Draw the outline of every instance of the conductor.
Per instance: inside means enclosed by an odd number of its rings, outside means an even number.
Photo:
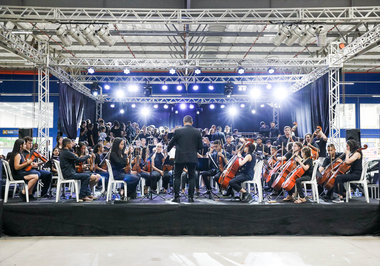
[[[168,153],[175,145],[176,149],[175,157],[174,182],[174,190],[175,196],[172,202],[180,203],[180,197],[179,195],[181,179],[181,175],[184,168],[187,167],[188,171],[189,179],[188,202],[194,202],[193,195],[194,195],[195,175],[195,169],[198,162],[197,152],[202,149],[202,139],[200,131],[192,127],[193,121],[191,116],[188,115],[183,118],[184,127],[176,129],[170,142],[167,148]]]

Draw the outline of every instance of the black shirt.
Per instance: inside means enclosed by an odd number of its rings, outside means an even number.
[[[76,174],[75,165],[76,163],[85,162],[90,156],[91,155],[87,155],[85,156],[80,158],[73,153],[67,149],[63,149],[59,156],[59,159],[62,172],[64,178],[67,179],[71,177]]]
[[[270,137],[273,138],[277,138],[280,133],[279,129],[276,127],[272,128],[272,126],[269,131],[270,131]]]
[[[293,155],[293,151],[291,150],[289,151],[285,154],[285,155],[287,162]]]
[[[319,138],[315,137],[312,141],[318,145],[320,151],[319,152],[319,157],[326,157],[327,155],[326,150],[326,146],[327,142],[324,140],[322,139],[324,138]]]
[[[268,153],[269,155],[269,149],[266,145],[262,144],[260,145],[256,145],[256,153],[261,153],[262,155],[264,150],[264,153]]]
[[[87,134],[88,138],[88,140],[87,140],[89,144],[89,146],[93,147],[94,145],[94,144],[91,139],[91,136],[93,136],[93,130],[88,130]]]
[[[163,169],[162,165],[163,167],[163,163],[164,155],[161,153],[155,153],[154,166],[159,169],[161,170]]]
[[[310,166],[308,170],[306,171],[305,172],[303,176],[307,176],[311,177],[312,176],[313,168],[313,162],[311,158],[309,158],[302,164],[307,165],[309,165]]]
[[[87,132],[86,132],[82,135],[81,135],[85,130],[86,129],[81,127],[80,129],[80,133],[79,140],[80,142],[85,141],[87,141]]]
[[[125,168],[127,164],[126,159],[127,159],[125,154],[123,154],[123,157],[114,152],[113,151],[110,155],[110,160],[112,168],[112,170],[118,174],[124,171],[124,167]]]
[[[325,168],[333,161],[342,155],[343,153],[336,152],[335,155],[335,157],[331,159],[331,157],[329,155],[325,158],[323,162],[322,167]],[[344,160],[345,158],[345,156],[344,156],[340,159]]]
[[[232,154],[233,151],[236,151],[236,147],[235,145],[231,143],[232,144],[226,144],[224,145],[224,149],[230,154]]]
[[[282,135],[277,139],[276,144],[277,142],[277,146],[286,148],[288,143],[290,142],[289,139],[290,138],[288,138],[284,135]],[[294,138],[293,139],[294,141]]]
[[[111,133],[113,133],[113,135],[116,139],[116,137],[121,137],[122,128],[121,130],[121,128],[116,129],[114,126],[111,130]]]
[[[212,136],[212,141],[220,140],[222,144],[225,144],[226,143],[226,139],[224,133],[223,133],[219,131],[215,132]]]

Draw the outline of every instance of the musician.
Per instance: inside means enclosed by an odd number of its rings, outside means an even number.
[[[319,146],[314,142],[315,141],[311,139],[312,135],[311,133],[307,133],[304,138],[304,143],[303,141],[304,146],[308,146],[310,148],[318,151],[319,153]]]
[[[232,136],[230,135],[229,134],[226,138],[226,144],[224,145],[224,149],[231,155],[235,154],[236,149],[236,145],[232,144]]]
[[[234,129],[233,131],[233,135],[232,135],[234,139],[236,139],[240,137],[239,134],[238,129]]]
[[[163,147],[161,143],[156,144],[156,151],[152,156],[151,161],[151,165],[153,170],[151,174],[151,178],[150,182],[151,190],[154,191],[157,189],[157,183],[161,178],[162,176],[163,184],[163,192],[167,194],[168,185],[170,181],[171,174],[167,172],[166,174],[163,170],[163,167],[164,159],[166,159],[162,153]]]
[[[23,154],[23,150],[26,149],[26,142],[22,139],[17,139],[14,144],[12,152],[10,156],[9,164],[11,169],[12,175],[15,180],[24,180],[28,187],[29,200],[36,200],[32,194],[34,188],[37,183],[39,177],[37,173],[32,173],[25,171],[25,168],[32,164],[34,162],[30,159],[25,159]],[[23,190],[19,192],[20,199],[26,203],[26,196],[25,194],[26,192],[24,188]]]
[[[201,174],[203,181],[206,187],[207,192],[205,192],[211,196],[211,182],[210,177],[213,177],[214,181],[218,183],[219,178],[221,174],[220,168],[224,168],[231,156],[231,154],[226,151],[223,151],[221,143],[219,140],[215,140],[213,144],[213,151],[210,155],[211,158],[210,165],[211,170],[207,171],[203,171]],[[220,157],[222,161],[222,165],[220,165],[220,161]]]
[[[256,162],[256,156],[254,155],[255,147],[254,143],[250,143],[244,146],[243,154],[239,151],[237,155],[240,158],[239,163],[240,168],[236,175],[233,179],[229,181],[229,187],[225,196],[234,196],[233,189],[238,192],[242,193],[242,202],[248,202],[252,199],[252,195],[243,188],[242,189],[241,184],[245,181],[252,180],[254,176],[254,169]],[[245,139],[242,138],[239,140],[245,143]]]
[[[266,142],[266,146],[270,149],[272,146],[272,144],[271,140],[267,140]]]
[[[270,124],[271,126],[269,130],[270,131],[269,136],[271,138],[279,138],[280,136],[280,132],[278,128],[276,126],[274,122],[271,122]]]
[[[311,158],[311,149],[308,147],[303,147],[301,151],[301,153],[302,159],[298,154],[295,158],[296,163],[297,161],[297,166],[301,166],[305,172],[302,176],[296,179],[296,183],[294,187],[289,191],[287,197],[282,200],[285,201],[293,201],[293,194],[295,190],[295,187],[297,187],[297,191],[299,195],[299,199],[293,202],[298,204],[306,202],[306,201],[302,186],[302,182],[311,180],[311,178],[313,170],[313,162]]]
[[[57,142],[56,146],[54,147],[57,148],[60,150],[58,151],[62,151],[63,147],[62,145],[63,139],[63,137],[61,136],[57,136],[56,140]]]
[[[313,142],[317,144],[319,148],[319,158],[323,158],[326,157],[326,146],[328,138],[327,137],[322,131],[321,129],[317,134],[316,132],[316,136],[313,140]]]
[[[198,162],[197,152],[202,149],[202,140],[200,132],[196,128],[192,128],[193,120],[191,116],[188,115],[183,118],[184,127],[176,130],[175,131],[171,140],[167,148],[167,150],[169,153],[173,146],[176,146],[175,162],[174,185],[174,190],[175,196],[172,202],[180,202],[179,188],[180,190],[180,180],[183,168],[187,167],[189,174],[189,180],[188,201],[193,203],[195,172],[195,168]]]
[[[106,127],[105,126],[101,126],[100,129],[99,137],[99,141],[103,142],[106,141],[107,135],[106,131]]]
[[[113,121],[113,126],[111,130],[110,129],[110,134],[111,138],[115,138],[119,137],[121,138],[123,132],[120,126],[120,123],[116,120]]]
[[[209,152],[210,144],[210,142],[208,138],[207,137],[203,137],[202,140],[203,140],[202,147],[200,155],[202,157],[207,155],[207,152]]]
[[[360,147],[359,143],[352,139],[351,139],[346,142],[345,159],[346,164],[351,165],[351,167],[347,173],[338,175],[336,177],[334,185],[334,191],[338,194],[338,198],[332,201],[335,203],[340,203],[344,202],[345,193],[344,182],[359,180],[361,177],[362,171],[362,167],[363,155],[361,151],[357,151]]]
[[[63,140],[63,145],[64,149],[60,154],[59,159],[63,177],[65,179],[73,179],[81,181],[81,186],[79,196],[79,201],[92,201],[97,199],[97,197],[91,195],[91,191],[89,188],[89,184],[93,186],[96,184],[99,179],[94,175],[87,173],[76,173],[75,168],[75,164],[80,162],[84,163],[88,160],[90,156],[88,155],[81,157],[81,158],[72,153],[70,150],[72,148],[72,144],[70,139],[67,138]]]
[[[263,120],[262,122],[261,120],[260,125],[259,131],[261,132],[265,132],[262,134],[267,137],[269,136],[270,131],[270,127],[267,125],[266,124]]]
[[[256,147],[255,152],[256,150],[255,154],[261,157],[261,156],[266,157],[269,155],[269,148],[265,145],[262,143],[262,138],[258,137],[256,140]]]
[[[285,126],[284,129],[284,135],[279,136],[276,142],[278,146],[278,147],[282,147],[282,146],[286,147],[289,142],[294,142],[294,138],[291,133],[292,133],[291,128],[289,126]]]
[[[89,123],[91,124],[88,124],[87,140],[89,144],[90,147],[94,147],[95,145],[94,139],[93,136],[93,124]]]
[[[35,161],[31,164],[33,169],[29,170],[30,174],[37,174],[43,185],[41,192],[41,197],[45,197],[43,198],[49,197],[48,192],[52,178],[52,174],[48,171],[42,170],[37,169],[41,165],[37,163],[37,159],[35,159]],[[25,158],[28,154],[32,156],[31,151],[33,143],[32,144],[33,140],[30,136],[25,136],[24,139],[26,145],[24,146],[27,147],[23,150],[23,154]]]
[[[140,141],[140,145],[142,148],[146,147],[146,138],[141,138]]]
[[[142,130],[140,131],[142,131],[138,136],[139,140],[140,139],[144,138],[146,141],[146,138],[150,136],[148,132],[147,134],[147,130],[146,126],[143,126]]]
[[[115,181],[116,180],[124,180],[127,184],[127,196],[132,198],[136,198],[136,188],[139,182],[139,178],[136,174],[132,172],[127,174],[125,173],[125,169],[127,165],[127,157],[128,159],[127,153],[129,148],[126,153],[126,148],[125,141],[121,138],[115,138],[115,139],[112,145],[110,156],[110,160]],[[120,196],[124,198],[124,187],[120,192]]]
[[[80,132],[79,141],[82,142],[87,140],[87,130],[86,121],[82,121],[81,124],[80,128]]]
[[[95,163],[94,172],[105,178],[105,190],[108,188],[109,174],[107,169],[103,169],[102,167],[104,165],[106,165],[106,162],[104,161],[102,166],[100,166],[100,165],[104,159],[103,156],[104,149],[102,144],[97,144],[94,148],[95,160],[94,165]]]
[[[52,156],[50,160],[51,170],[51,172],[53,176],[57,176],[58,175],[57,170],[55,167],[54,161],[52,160],[56,160],[59,161],[59,159],[60,149],[58,148],[54,148],[52,154]]]

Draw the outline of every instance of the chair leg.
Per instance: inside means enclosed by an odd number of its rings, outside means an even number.
[[[368,190],[368,186],[366,182],[366,179],[363,183],[363,186],[365,198],[367,203],[369,203],[369,197]]]
[[[259,203],[261,203],[263,199],[263,193],[261,183],[258,183],[257,186],[257,188],[259,196]]]
[[[27,184],[24,183],[25,191],[26,198],[26,202],[30,203],[29,202],[29,195],[28,188]]]
[[[18,185],[18,183],[15,183],[14,186],[13,194],[12,198],[16,197],[15,196],[15,193],[17,189]]]
[[[112,189],[112,182],[113,181],[109,180],[107,191],[106,203],[107,202],[109,201],[110,194]]]
[[[346,182],[345,184],[346,190],[346,202],[349,202],[349,198],[351,198],[350,184]]]
[[[145,179],[141,177],[140,179],[141,187],[141,196],[144,197],[144,191],[145,183]]]
[[[79,202],[79,189],[78,182],[76,181],[74,181],[75,192],[76,196],[76,202]]]
[[[128,197],[127,192],[127,184],[124,180],[124,199],[127,199],[127,195]]]
[[[6,182],[5,193],[4,199],[4,203],[6,203],[8,199],[8,196],[10,184],[7,178]]]
[[[315,193],[314,191],[316,197],[316,201],[319,205],[319,198],[318,191],[318,187],[316,183],[314,183],[314,189]]]
[[[59,198],[61,194],[61,183],[58,179],[57,183],[56,192],[56,204],[59,200]]]
[[[102,183],[102,188],[101,193],[102,195],[105,191],[105,177],[102,177],[101,179]]]

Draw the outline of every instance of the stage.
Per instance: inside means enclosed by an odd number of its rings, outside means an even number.
[[[144,236],[186,235],[197,236],[239,236],[262,235],[299,235],[309,236],[332,235],[337,236],[378,235],[380,231],[379,220],[380,216],[379,201],[371,199],[368,205],[363,198],[354,198],[348,203],[335,204],[330,202],[313,203],[309,201],[303,204],[285,203],[279,198],[276,203],[259,203],[255,201],[248,204],[234,201],[225,198],[215,201],[201,197],[191,204],[183,197],[180,204],[170,202],[170,195],[164,200],[158,198],[154,200],[142,199],[135,199],[123,204],[106,203],[104,199],[92,202],[76,203],[74,199],[62,200],[57,203],[52,199],[44,199],[28,203],[21,202],[17,197],[8,201],[3,207],[3,233],[12,236],[107,236],[111,235]]]

